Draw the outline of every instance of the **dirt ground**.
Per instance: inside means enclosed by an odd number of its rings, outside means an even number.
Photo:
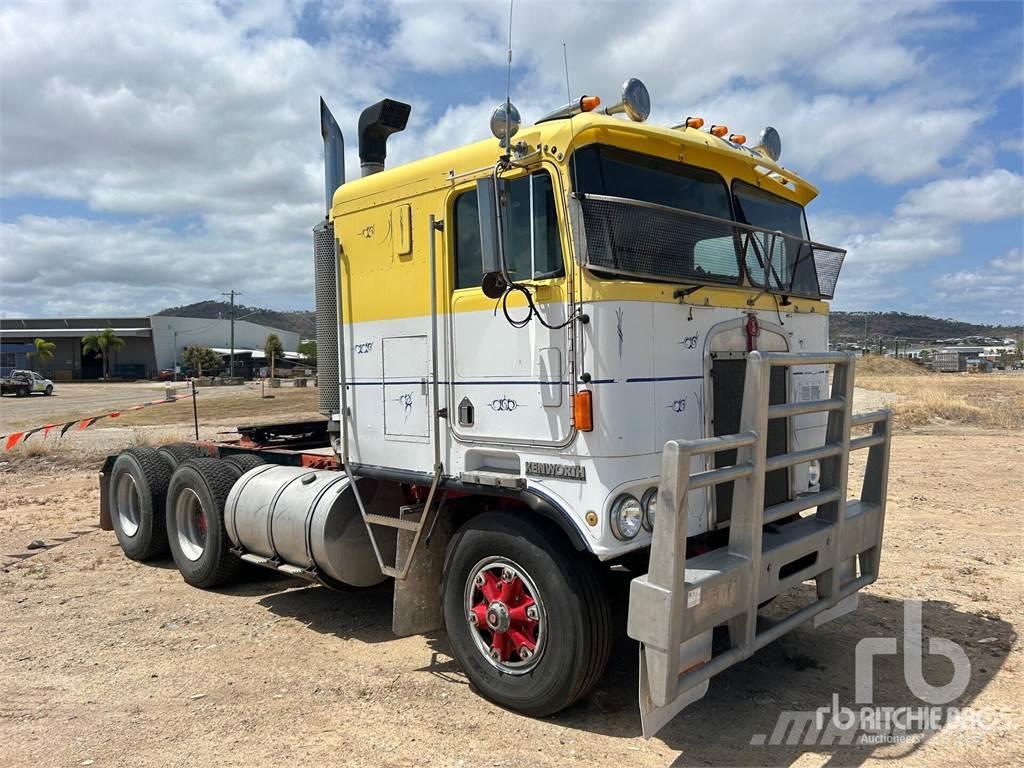
[[[207,593],[185,586],[170,560],[144,566],[124,559],[112,533],[96,530],[98,497],[95,467],[52,454],[0,458],[0,766],[310,764],[383,766],[664,765],[1021,765],[1024,757],[1020,702],[1024,696],[1021,639],[1024,587],[1021,468],[1024,464],[1024,433],[936,425],[897,434],[894,440],[882,575],[862,596],[860,610],[816,630],[806,625],[713,679],[709,693],[649,741],[642,740],[636,705],[637,651],[624,632],[626,577],[612,577],[619,632],[608,671],[591,696],[558,716],[536,721],[502,710],[475,696],[452,657],[443,632],[398,639],[390,633],[390,587],[341,593],[256,571],[231,587]],[[954,705],[982,711],[997,725],[977,732],[940,731],[919,744],[752,747],[752,736],[771,733],[781,710],[804,710],[853,701],[854,644],[862,637],[900,636],[905,602],[923,599],[924,636],[948,638],[963,647],[971,663],[970,684]],[[875,704],[921,706],[904,683],[902,640],[898,654],[876,660]],[[935,686],[949,681],[952,667],[940,657],[925,654],[924,675]],[[887,402],[880,394],[864,393],[863,406]],[[48,549],[26,550],[33,538],[45,541]]]

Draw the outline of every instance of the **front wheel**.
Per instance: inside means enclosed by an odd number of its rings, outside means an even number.
[[[545,716],[560,711],[586,694],[598,680],[607,662],[611,641],[609,609],[594,563],[571,548],[557,532],[542,521],[528,521],[497,513],[486,513],[472,519],[453,538],[445,574],[443,597],[446,630],[455,656],[477,691],[496,704],[532,716]]]
[[[44,393],[45,396],[49,396],[52,395],[53,390],[53,386],[48,384],[45,388]]]

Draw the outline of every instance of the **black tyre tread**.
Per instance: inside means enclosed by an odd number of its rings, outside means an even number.
[[[267,464],[263,459],[253,454],[235,454],[222,459],[226,463],[235,466],[240,470],[239,476],[257,467]]]
[[[220,559],[213,573],[201,583],[194,584],[203,588],[212,588],[225,583],[231,579],[242,565],[242,561],[229,550],[230,541],[224,525],[223,513],[228,493],[238,478],[237,467],[214,458],[194,458],[184,462],[175,470],[175,474],[186,468],[193,468],[206,485],[217,507],[217,521],[224,546]]]
[[[171,470],[159,456],[155,448],[141,447],[132,447],[121,452],[131,455],[138,463],[142,469],[150,492],[152,515],[150,540],[141,552],[134,556],[126,552],[127,557],[140,561],[151,560],[168,553],[169,547],[167,538],[165,509],[167,488],[172,474]]]
[[[176,443],[160,446],[157,450],[162,459],[167,462],[172,471],[184,462],[190,459],[203,457],[208,455],[205,451],[195,444],[189,443]]]
[[[502,513],[484,513],[473,518],[453,538],[452,543],[455,547],[462,534],[469,530],[499,533],[522,538],[530,544],[547,550],[571,593],[580,598],[585,637],[594,640],[593,648],[580,648],[580,652],[587,660],[587,664],[579,670],[561,701],[550,702],[545,706],[525,713],[537,716],[551,715],[569,706],[587,694],[599,680],[605,669],[610,655],[612,641],[610,605],[600,579],[596,564],[570,546],[561,533],[545,522],[536,520],[523,521]]]

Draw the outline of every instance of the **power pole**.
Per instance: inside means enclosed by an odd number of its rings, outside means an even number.
[[[235,337],[234,333],[235,315],[235,296],[245,295],[240,292],[233,290],[229,292],[223,292],[222,295],[230,297],[230,347],[229,370],[229,377],[234,378],[235,348]]]

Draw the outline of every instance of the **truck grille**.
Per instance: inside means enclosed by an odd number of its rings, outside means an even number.
[[[715,357],[712,364],[713,436],[733,434],[740,432],[740,420],[746,368],[746,360],[742,358],[721,358]],[[790,499],[788,468],[765,473],[765,507],[771,506]],[[787,418],[769,419],[766,450],[769,457],[786,453],[788,449],[788,429]],[[779,366],[771,368],[769,394],[769,405],[784,404],[787,399],[787,368]],[[734,484],[730,482],[715,486],[716,521],[721,523],[730,519],[732,507]],[[733,450],[715,454],[715,469],[736,464],[737,451]]]

